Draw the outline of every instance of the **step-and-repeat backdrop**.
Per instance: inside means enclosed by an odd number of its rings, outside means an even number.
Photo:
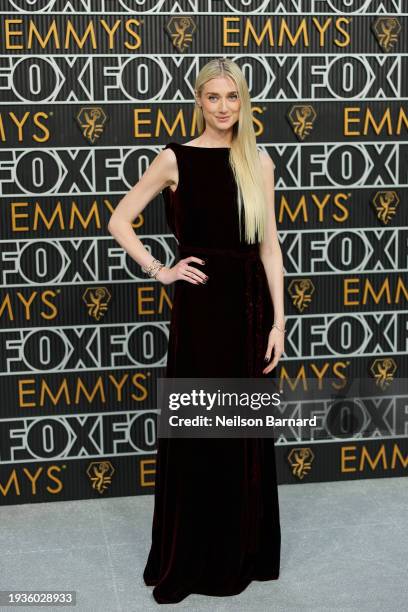
[[[280,483],[290,483],[405,475],[408,467],[408,439],[394,428],[396,411],[407,411],[403,397],[393,395],[393,381],[408,377],[407,246],[408,4],[403,0],[0,0],[0,37],[1,342],[0,503],[5,504],[153,493],[157,437],[156,381],[164,376],[173,288],[148,279],[106,230],[110,215],[121,198],[131,188],[164,145],[172,139],[183,143],[197,136],[193,113],[193,83],[200,68],[213,57],[228,56],[241,65],[250,86],[257,142],[275,161],[276,214],[285,267],[286,352],[278,367],[278,378],[296,380],[328,376],[341,382],[355,378],[372,378],[382,393],[380,401],[358,407],[360,425],[351,436],[321,427],[319,438],[282,430],[276,445]],[[170,266],[175,260],[176,242],[165,222],[163,199],[160,193],[134,222],[134,229],[153,254]],[[294,415],[293,405],[284,416]]]

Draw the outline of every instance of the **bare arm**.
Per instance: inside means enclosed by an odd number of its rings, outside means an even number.
[[[147,267],[153,262],[154,258],[144,246],[132,228],[132,224],[136,218],[145,208],[165,187],[178,182],[178,173],[176,156],[171,149],[165,149],[157,155],[139,180],[125,196],[119,202],[108,223],[108,230],[111,234],[122,247],[140,266]],[[160,269],[156,276],[157,279],[166,284],[182,279],[198,285],[206,275],[193,266],[188,266],[188,261],[195,261],[200,262],[199,258],[192,256],[181,260],[171,268],[165,266]]]
[[[274,165],[272,160],[266,152],[260,152],[267,202],[267,218],[265,239],[260,243],[260,255],[266,274],[274,312],[274,322],[280,329],[284,329],[285,325],[284,308],[284,277],[283,260],[277,231],[275,213],[275,198]],[[274,351],[274,357],[272,361],[262,372],[266,373],[270,372],[277,364],[284,350],[284,333],[276,328],[272,328],[268,340],[268,345],[265,356],[270,360],[273,347]]]

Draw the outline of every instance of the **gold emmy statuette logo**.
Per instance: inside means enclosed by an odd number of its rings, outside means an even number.
[[[84,107],[78,114],[76,118],[84,137],[92,144],[100,137],[104,129],[104,126],[107,120],[107,116],[101,107]]]
[[[92,488],[102,494],[108,487],[111,484],[113,472],[115,471],[110,461],[102,461],[100,462],[91,462],[86,472],[92,483]]]
[[[184,52],[189,47],[192,40],[192,36],[197,28],[195,22],[191,17],[185,16],[181,17],[177,16],[170,19],[166,26],[166,30],[170,35],[174,47],[179,51]]]
[[[302,480],[307,474],[311,468],[311,465],[314,459],[314,454],[310,448],[296,448],[291,450],[288,456],[288,461],[291,466],[293,475]]]
[[[316,118],[316,113],[311,105],[294,105],[290,110],[288,114],[289,121],[292,127],[295,134],[300,140],[304,140],[309,134],[313,126],[313,124]]]
[[[288,292],[292,299],[293,305],[297,308],[299,312],[303,312],[309,305],[311,301],[311,297],[315,290],[313,283],[310,279],[295,279],[291,281],[288,287]]]
[[[383,391],[385,389],[392,383],[397,366],[393,358],[388,357],[381,359],[376,359],[371,366],[370,370],[376,380],[376,385],[380,387]]]
[[[379,45],[384,51],[388,52],[392,51],[395,44],[398,40],[401,29],[401,26],[398,20],[394,17],[381,17],[376,20],[372,26],[372,29]]]
[[[111,299],[111,295],[109,291],[104,287],[93,287],[86,290],[83,297],[88,309],[88,314],[97,320],[100,320],[104,315],[108,304]]]
[[[377,214],[377,218],[385,225],[389,223],[389,222],[395,214],[400,201],[395,191],[378,191],[372,201],[372,203],[375,209]]]

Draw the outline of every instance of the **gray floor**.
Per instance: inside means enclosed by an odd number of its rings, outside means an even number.
[[[176,605],[158,605],[151,595],[152,587],[144,586],[142,574],[149,547],[153,496],[117,498],[2,507],[0,526],[0,588],[4,590],[60,589],[77,591],[78,606],[54,609],[103,612],[172,609],[184,609],[191,611],[287,611],[359,610],[406,611],[408,607],[408,532],[407,528],[408,478],[392,478],[330,483],[287,485],[279,486],[282,534],[281,576],[277,582],[252,582],[244,592],[232,597],[211,597],[192,595]],[[32,610],[37,608],[18,607],[17,610]]]

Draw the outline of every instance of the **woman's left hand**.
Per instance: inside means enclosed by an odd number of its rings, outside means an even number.
[[[274,356],[272,362],[267,365],[263,370],[263,374],[266,374],[273,370],[277,366],[278,362],[284,351],[284,332],[279,331],[277,328],[272,328],[269,334],[267,350],[265,356],[265,362],[271,360],[272,349],[274,352]]]

